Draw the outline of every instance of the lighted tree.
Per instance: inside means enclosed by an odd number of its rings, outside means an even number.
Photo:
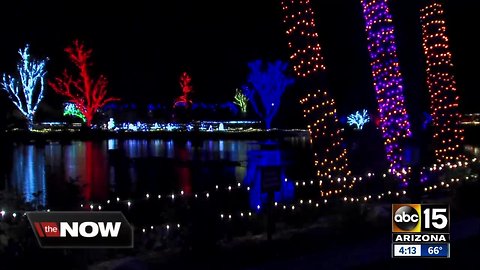
[[[183,94],[176,99],[174,106],[175,107],[181,104],[187,107],[189,107],[190,106],[192,102],[190,98],[190,93],[192,92],[193,88],[191,84],[191,80],[192,80],[191,76],[186,72],[183,72],[181,76],[180,75],[179,83]]]
[[[288,38],[288,46],[291,51],[290,61],[297,76],[301,78],[306,78],[310,77],[314,74],[318,74],[317,71],[324,71],[325,67],[321,53],[321,48],[316,29],[315,16],[311,5],[310,0],[282,0],[281,4],[284,15],[284,23],[287,27],[286,34]]]
[[[370,53],[371,64],[373,79],[378,105],[378,110],[380,117],[380,124],[383,135],[387,159],[390,164],[390,172],[396,176],[406,184],[408,169],[403,160],[405,139],[411,136],[410,126],[404,100],[403,89],[403,81],[397,56],[393,22],[391,14],[386,0],[361,0],[365,19],[365,26],[368,42],[368,49]]]
[[[351,188],[353,184],[350,179],[346,180],[346,176],[351,174],[348,165],[347,151],[343,143],[343,130],[340,125],[337,117],[335,101],[328,93],[328,86],[325,79],[326,73],[318,35],[316,28],[316,19],[310,0],[282,0],[281,4],[283,15],[283,22],[286,27],[286,33],[290,55],[290,61],[297,76],[306,93],[300,102],[303,106],[303,115],[307,122],[311,138],[311,143],[315,158],[314,162],[317,176],[322,181],[322,195],[328,196],[341,193],[346,187]],[[338,181],[338,177],[342,177],[342,181]],[[329,181],[324,182],[328,177]]]
[[[65,70],[61,76],[55,78],[54,81],[49,81],[49,84],[55,92],[68,98],[80,111],[85,116],[87,126],[91,126],[93,118],[99,109],[109,102],[119,100],[118,98],[112,97],[107,97],[107,89],[108,81],[104,75],[100,75],[97,77],[92,76],[89,69],[93,64],[90,59],[93,50],[85,48],[84,44],[77,40],[75,40],[72,46],[67,47],[65,51],[68,55],[70,59],[78,70],[78,76],[74,76],[66,70]]]
[[[85,117],[82,113],[76,106],[75,104],[71,103],[67,103],[66,105],[65,103],[63,115],[66,116],[73,116],[79,118],[84,122],[86,122],[86,118]]]
[[[32,59],[29,53],[29,44],[25,48],[18,51],[21,57],[21,59],[17,66],[17,74],[14,76],[4,74],[2,84],[3,88],[9,95],[11,99],[16,106],[26,118],[28,122],[28,127],[31,131],[33,124],[34,115],[37,110],[39,104],[44,96],[45,85],[44,84],[44,79],[46,72],[45,67],[47,59],[40,60]]]
[[[236,90],[233,103],[240,107],[241,112],[245,114],[247,112],[248,100],[249,100],[247,96],[245,94],[244,95],[240,89],[236,89]]]
[[[347,118],[347,123],[351,126],[355,125],[357,129],[363,129],[363,127],[366,123],[370,122],[370,118],[368,114],[368,111],[364,109],[362,113],[361,113],[358,111],[354,112],[356,113],[350,114]]]
[[[443,6],[435,0],[421,10],[421,17],[423,45],[426,61],[427,84],[430,94],[430,109],[433,126],[433,143],[435,151],[435,157],[438,163],[446,163],[455,161],[462,156],[460,153],[463,140],[463,130],[460,126],[461,117],[458,108],[458,102],[459,98],[456,89],[456,82],[453,72],[453,65],[452,56],[449,46],[449,40],[446,31],[445,18]]]
[[[244,93],[251,102],[253,107],[256,112],[264,121],[267,129],[271,129],[271,123],[280,106],[282,96],[287,87],[293,83],[294,79],[284,75],[287,68],[287,64],[279,60],[272,63],[267,63],[267,66],[265,70],[262,60],[257,60],[249,63],[250,72],[247,79],[248,83],[253,87],[247,87],[244,89]],[[257,102],[257,96],[259,97],[260,103]]]
[[[311,93],[299,101],[304,107],[303,113],[308,122],[308,129],[310,133],[315,157],[314,165],[317,170],[317,176],[323,179],[330,179],[322,189],[322,194],[327,196],[338,192],[350,185],[347,183],[345,178],[342,178],[342,181],[338,181],[338,177],[343,177],[351,174],[348,168],[347,149],[342,145],[343,139],[341,135],[343,130],[338,128],[339,124],[335,107],[335,103],[334,99],[330,97],[326,91],[317,90],[317,92]]]

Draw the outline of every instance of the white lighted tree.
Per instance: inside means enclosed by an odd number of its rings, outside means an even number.
[[[351,126],[356,125],[356,128],[361,130],[362,128],[363,130],[363,126],[370,121],[370,118],[368,114],[368,111],[364,109],[362,113],[361,113],[358,111],[353,114],[349,115],[347,118],[348,122],[347,123]]]
[[[17,66],[17,74],[11,75],[3,74],[3,79],[2,84],[3,88],[9,95],[11,99],[16,106],[26,118],[28,122],[28,128],[33,129],[33,118],[39,104],[43,98],[44,90],[45,88],[44,79],[46,72],[45,67],[47,59],[40,60],[32,59],[29,53],[29,44],[24,49],[20,49],[19,52],[21,58]]]

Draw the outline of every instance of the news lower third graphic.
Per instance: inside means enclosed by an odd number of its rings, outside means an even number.
[[[392,204],[392,258],[416,257],[433,258],[450,258],[450,209],[448,204]]]
[[[132,228],[126,219],[122,212],[28,212],[26,213],[39,244],[43,248],[133,248],[133,232]]]

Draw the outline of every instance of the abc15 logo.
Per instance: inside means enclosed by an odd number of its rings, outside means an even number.
[[[399,233],[397,232],[404,233],[434,232],[441,233],[448,233],[450,229],[450,210],[448,204],[392,204],[392,232]]]

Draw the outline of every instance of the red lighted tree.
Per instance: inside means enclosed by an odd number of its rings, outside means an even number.
[[[68,98],[70,102],[72,102],[85,117],[87,126],[91,126],[93,117],[98,110],[99,109],[109,102],[119,100],[118,98],[111,97],[107,97],[107,89],[108,81],[104,75],[101,75],[96,78],[90,74],[89,69],[93,64],[90,60],[92,50],[85,48],[84,44],[75,39],[72,46],[67,47],[65,51],[68,55],[70,59],[78,69],[79,74],[75,78],[66,69],[61,76],[55,78],[53,82],[49,80],[49,84],[55,92]]]
[[[191,78],[188,74],[187,72],[183,72],[180,78],[179,82],[182,89],[182,91],[183,95],[179,96],[176,100],[174,105],[175,107],[181,104],[182,105],[188,107],[192,102],[190,99],[189,95],[192,91],[193,88],[191,84]]]

